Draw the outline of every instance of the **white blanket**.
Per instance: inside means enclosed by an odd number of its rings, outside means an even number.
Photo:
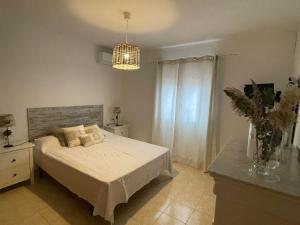
[[[127,202],[130,196],[163,172],[166,171],[171,175],[171,168],[170,153],[168,149],[163,147],[158,146],[111,134],[105,131],[105,142],[88,147],[81,146],[72,148],[61,147],[58,141],[55,137],[51,136],[44,137],[36,140],[36,160],[39,166],[61,183],[79,196],[90,202],[94,207],[93,215],[99,215],[112,222],[114,221],[113,212],[115,207],[120,203]]]

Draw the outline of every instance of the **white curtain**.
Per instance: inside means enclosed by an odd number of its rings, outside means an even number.
[[[168,147],[172,152],[172,156],[174,161],[182,162],[197,168],[202,168],[205,170],[216,153],[215,134],[215,116],[214,112],[215,82],[215,67],[216,57],[206,56],[195,60],[179,60],[163,62],[158,64],[156,84],[156,90],[154,120],[152,138],[153,143]]]

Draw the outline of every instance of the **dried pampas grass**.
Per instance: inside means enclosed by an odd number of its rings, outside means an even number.
[[[279,104],[272,109],[266,110],[263,104],[262,94],[257,85],[254,81],[252,81],[253,93],[251,99],[246,96],[243,92],[237,89],[233,88],[226,88],[224,91],[226,95],[230,98],[234,110],[241,116],[248,118],[254,125],[256,129],[256,140],[261,141],[261,150],[260,159],[266,162],[268,161],[275,150],[276,146],[280,144],[282,135],[282,131],[286,130],[296,121],[297,115],[294,110],[300,99],[300,89],[294,87],[290,87],[283,92],[281,100]]]
[[[235,88],[228,88],[224,90],[225,94],[231,98],[231,100],[233,108],[240,116],[249,117],[254,114],[255,106],[253,102],[239,90]]]
[[[294,111],[295,106],[298,104],[300,97],[300,91],[298,88],[292,87],[290,88],[289,88],[284,92],[280,102],[278,106],[268,114],[268,119],[269,117],[270,122],[274,128],[275,129],[285,130],[289,128],[291,124],[295,123],[297,118],[297,114]]]
[[[279,130],[285,130],[289,128],[296,120],[297,116],[294,110],[294,108],[298,103],[300,99],[300,91],[298,88],[292,87],[284,91],[280,102],[278,106],[274,107],[270,112],[266,113],[263,104],[262,95],[255,82],[252,80],[253,93],[251,99],[246,96],[243,92],[237,89],[233,88],[226,88],[224,91],[227,96],[230,97],[233,108],[237,113],[241,116],[247,117],[253,124],[259,125],[260,121],[264,119],[269,120],[274,129]]]

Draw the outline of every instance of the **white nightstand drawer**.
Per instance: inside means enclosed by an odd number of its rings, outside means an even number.
[[[15,151],[1,154],[0,161],[0,171],[11,167],[18,166],[26,164],[28,165],[29,163],[29,150],[27,149],[26,149],[19,151]]]
[[[4,170],[0,170],[0,188],[2,188],[10,185],[15,184],[22,181],[27,180],[30,178],[30,171],[29,164],[26,165],[13,167]]]
[[[116,129],[114,133],[117,135],[124,136],[124,137],[128,137],[128,130],[126,129]]]
[[[115,126],[117,125],[109,125],[104,127],[104,129],[117,135],[124,136],[124,137],[128,137],[129,133],[128,135],[129,132],[128,131],[129,126],[126,124],[122,124],[124,125]]]

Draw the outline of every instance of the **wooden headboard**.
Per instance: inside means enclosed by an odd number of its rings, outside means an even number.
[[[56,107],[32,108],[27,108],[28,130],[28,135],[30,142],[37,138],[51,134],[51,132],[54,128],[63,127],[67,127],[79,125],[84,124],[82,125],[98,124],[99,127],[103,127],[103,105],[87,105],[83,106]]]

